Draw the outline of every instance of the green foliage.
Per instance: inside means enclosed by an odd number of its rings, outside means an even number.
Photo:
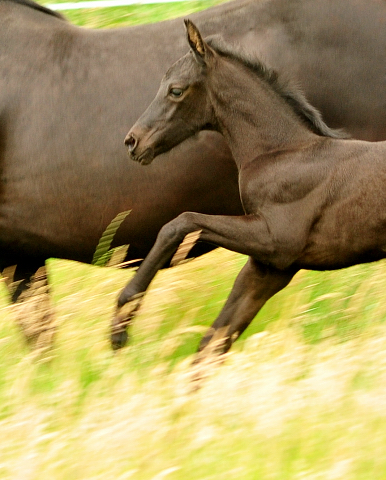
[[[119,228],[121,224],[129,214],[130,214],[131,210],[120,213],[113,219],[105,230],[102,236],[99,241],[98,245],[96,249],[93,257],[92,264],[98,266],[103,266],[107,264],[111,258],[114,253],[110,248],[116,233]]]
[[[153,23],[184,15],[188,15],[195,12],[224,2],[224,0],[186,0],[188,1],[165,4],[136,5],[120,7],[68,10],[62,12],[68,20],[77,25],[89,28],[110,28],[137,25],[147,23]]]

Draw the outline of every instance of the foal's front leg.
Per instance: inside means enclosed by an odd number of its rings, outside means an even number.
[[[112,348],[117,349],[123,347],[127,339],[126,328],[139,308],[142,297],[158,270],[164,266],[173,255],[186,235],[197,230],[201,230],[200,239],[239,253],[251,256],[258,261],[263,264],[271,258],[275,251],[274,245],[266,222],[258,217],[252,216],[214,216],[188,212],[182,214],[164,226],[159,233],[155,244],[146,258],[140,266],[136,274],[119,295],[116,315],[113,320],[111,336]]]

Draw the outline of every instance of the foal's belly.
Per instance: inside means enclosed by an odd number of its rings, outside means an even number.
[[[296,263],[301,268],[320,270],[326,270],[342,268],[361,263],[373,262],[386,257],[386,217],[376,219],[367,217],[364,222],[352,217],[348,212],[345,220],[338,217],[333,221],[329,222],[319,222],[312,228],[306,245]]]
[[[359,251],[355,251],[352,249],[343,249],[338,246],[335,250],[331,246],[324,248],[319,248],[317,245],[308,247],[295,263],[298,268],[313,270],[332,270],[349,267],[353,265],[372,262],[380,260],[386,257],[386,244],[384,248],[376,248]]]

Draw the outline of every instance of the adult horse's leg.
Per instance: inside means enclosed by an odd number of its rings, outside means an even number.
[[[119,297],[116,315],[113,319],[111,341],[113,349],[121,348],[125,345],[127,338],[126,328],[132,320],[140,305],[141,299],[158,270],[170,259],[186,235],[200,229],[200,239],[237,252],[242,253],[261,260],[268,258],[274,248],[266,222],[257,217],[249,216],[213,216],[186,212],[170,222],[161,229],[154,246],[131,281],[122,291]],[[255,294],[250,290],[245,279],[253,273],[252,265],[250,261],[237,282],[223,314],[217,321],[233,325],[229,312],[233,309],[238,316],[246,306],[250,312],[254,311],[253,316],[248,320],[251,312],[235,321],[232,334],[247,326],[266,300],[286,285],[297,270],[265,270],[271,273],[271,279],[266,273],[267,279],[259,285],[257,278],[263,279],[262,272],[258,273],[257,262],[255,268]],[[241,302],[245,307],[239,307],[239,302],[235,302],[236,297],[240,296],[244,283],[246,290],[245,296],[241,295]],[[209,333],[206,338],[211,338]]]
[[[37,263],[25,263],[23,262],[13,267],[7,268],[3,270],[3,275],[6,279],[6,283],[11,296],[12,303],[17,303],[25,291],[29,289],[30,283],[30,279],[38,269],[42,266],[41,262]]]
[[[297,271],[298,269],[282,271],[260,264],[250,257],[236,279],[231,292],[222,310],[210,329],[203,338],[200,344],[199,349],[200,354],[197,356],[197,360],[206,355],[212,353],[220,354],[227,352],[233,343],[249,325],[254,318],[266,302],[274,295],[285,287],[286,287]]]
[[[29,346],[36,349],[46,349],[51,347],[55,330],[54,319],[54,314],[49,293],[49,288],[46,269],[40,262],[32,264],[19,264],[16,268],[11,282],[7,282],[11,297],[14,306],[17,323],[24,335]]]

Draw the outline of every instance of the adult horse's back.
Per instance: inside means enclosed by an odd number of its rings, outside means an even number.
[[[219,134],[206,132],[176,148],[163,159],[145,168],[128,162],[123,140],[128,129],[154,96],[165,67],[185,52],[185,36],[180,19],[132,28],[94,31],[73,26],[58,15],[26,0],[0,0],[0,269],[18,263],[17,279],[23,280],[14,296],[15,301],[29,276],[51,256],[90,262],[99,238],[110,221],[121,211],[132,210],[117,233],[116,244],[130,244],[128,259],[143,258],[148,252],[161,226],[185,210],[230,215],[241,213],[236,170],[228,149]],[[385,3],[374,0],[299,0],[237,1],[192,16],[205,35],[221,32],[226,39],[242,44],[252,57],[257,53],[271,66],[287,73],[299,82],[310,101],[320,109],[331,126],[344,127],[358,138],[374,140],[386,138],[386,100],[384,54],[386,50]]]

